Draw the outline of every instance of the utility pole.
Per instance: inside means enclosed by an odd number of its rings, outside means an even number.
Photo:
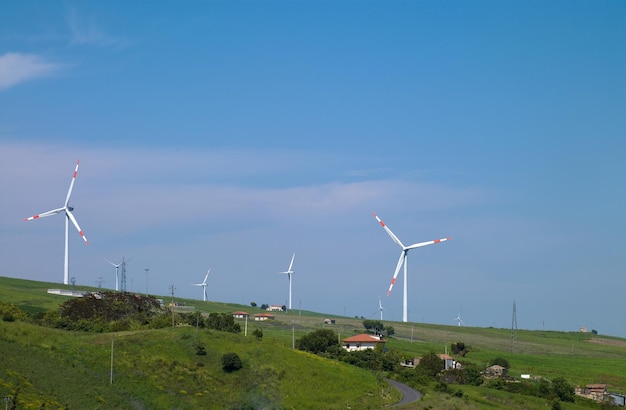
[[[172,297],[171,307],[172,313],[172,327],[175,327],[174,311],[175,305],[175,301],[174,296],[175,288],[173,284],[171,286],[170,284],[170,289]]]
[[[511,334],[510,351],[514,353],[517,349],[517,327],[516,308],[516,304],[514,299],[513,306],[512,317]]]

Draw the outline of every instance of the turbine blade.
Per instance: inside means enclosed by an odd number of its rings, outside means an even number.
[[[402,251],[399,259],[397,265],[395,272],[392,278],[392,280],[390,286],[388,290],[387,296],[389,296],[394,285],[397,277],[405,258],[406,258],[406,252]]]
[[[84,240],[87,246],[89,243],[86,237],[81,229],[78,224],[72,213],[67,209],[65,211],[67,215],[70,219],[77,230],[78,232]]]
[[[204,285],[206,285],[207,284],[207,280],[210,272],[210,268],[209,268],[202,283]]]
[[[445,237],[447,238],[438,239],[430,241],[418,243],[411,245],[406,248],[407,250],[421,247],[429,245],[435,244],[453,239],[450,237]]]
[[[291,260],[288,270],[288,272],[291,272],[292,270],[294,260],[295,256],[295,253],[294,253]]]
[[[64,211],[65,208],[60,208],[52,210],[27,218],[24,218],[24,221],[27,221],[41,218],[57,214],[63,211]]]
[[[79,166],[80,160],[78,160],[73,175],[68,191],[65,202],[64,207],[67,207],[69,202],[69,201],[73,188],[77,174],[77,173]]]
[[[372,214],[376,219],[389,235],[395,243],[396,243],[404,249],[405,248],[401,241],[399,239],[387,226],[373,211]]]

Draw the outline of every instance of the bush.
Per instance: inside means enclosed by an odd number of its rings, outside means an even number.
[[[316,354],[327,352],[330,348],[339,344],[337,332],[329,329],[321,329],[309,333],[296,341],[296,348],[300,350],[307,351]]]
[[[508,369],[510,366],[508,360],[507,360],[504,358],[499,356],[491,360],[489,366],[498,365]]]
[[[221,357],[222,366],[223,370],[229,373],[240,369],[243,367],[241,360],[237,354],[232,352],[230,353],[226,353]]]

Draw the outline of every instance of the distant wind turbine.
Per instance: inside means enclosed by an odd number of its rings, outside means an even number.
[[[464,325],[466,324],[462,321],[461,316],[462,310],[462,306],[461,308],[458,315],[454,320],[458,321],[458,326]]]
[[[403,322],[408,322],[408,312],[407,281],[408,259],[407,255],[409,250],[421,247],[446,241],[452,239],[448,237],[430,241],[413,244],[414,245],[405,246],[391,230],[384,223],[373,211],[372,214],[389,235],[395,243],[399,245],[402,249],[390,286],[388,290],[387,296],[389,296],[394,285],[398,274],[403,264],[404,264],[404,281],[403,304]]]
[[[380,318],[381,322],[383,319],[383,309],[384,311],[382,304],[380,296],[379,299],[379,304]]]
[[[210,271],[210,268],[209,268],[206,274],[202,283],[194,284],[191,285],[194,286],[201,286],[203,289],[203,301],[207,301],[207,295],[206,291],[207,281]]]
[[[115,267],[115,276],[116,274],[115,289],[117,291],[119,291],[119,267],[122,266],[123,262],[116,264],[106,259],[104,260],[108,262],[108,263]]]
[[[61,213],[65,213],[66,218],[65,225],[65,242],[64,265],[64,277],[63,282],[65,285],[69,284],[69,225],[70,220],[84,241],[87,246],[89,242],[81,229],[72,213],[74,208],[69,206],[69,202],[78,171],[80,161],[78,161],[76,165],[66,198],[63,207],[55,209],[24,219],[26,221],[37,219]]]
[[[279,272],[279,273],[288,275],[289,285],[289,292],[288,309],[291,310],[292,306],[292,276],[295,272],[292,269],[294,261],[295,255],[295,253],[294,253],[291,260],[288,270],[283,272]]]

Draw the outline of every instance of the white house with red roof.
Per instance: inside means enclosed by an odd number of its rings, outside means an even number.
[[[343,340],[343,348],[348,351],[358,351],[362,350],[373,349],[380,344],[384,345],[387,341],[383,339],[381,335],[361,334],[350,337]]]

